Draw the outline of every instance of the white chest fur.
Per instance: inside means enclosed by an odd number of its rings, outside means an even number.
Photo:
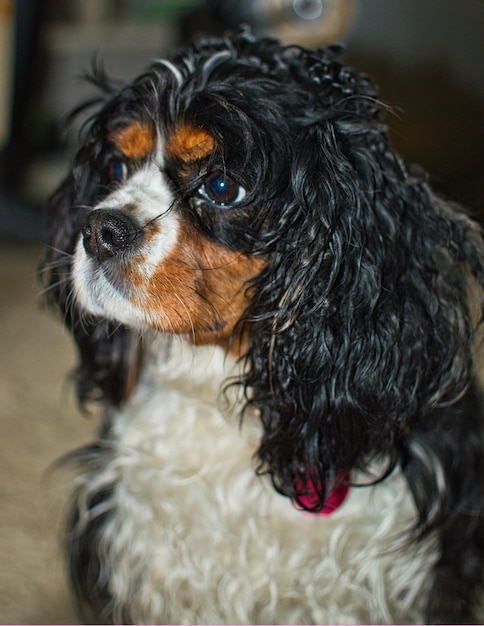
[[[86,491],[114,485],[110,500],[103,505],[112,508],[101,537],[99,551],[106,560],[114,611],[127,606],[134,623],[364,623],[419,622],[422,618],[415,602],[425,587],[435,550],[431,544],[404,545],[400,536],[411,524],[414,513],[404,481],[398,472],[376,487],[352,489],[346,503],[330,517],[302,513],[274,490],[268,477],[255,475],[253,458],[260,434],[256,417],[240,425],[236,411],[221,409],[225,402],[219,391],[231,367],[221,351],[212,347],[194,348],[174,340],[166,361],[151,364],[145,381],[128,407],[116,417],[113,439],[104,469],[86,482]]]

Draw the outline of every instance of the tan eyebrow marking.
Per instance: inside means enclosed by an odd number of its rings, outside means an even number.
[[[141,159],[146,157],[154,151],[156,143],[156,138],[153,126],[149,123],[135,122],[135,123],[115,131],[111,135],[112,140],[127,158],[136,159]]]
[[[168,156],[179,159],[187,163],[191,163],[206,157],[213,152],[216,146],[215,140],[206,130],[189,125],[185,125],[178,128],[169,139],[167,148]]]

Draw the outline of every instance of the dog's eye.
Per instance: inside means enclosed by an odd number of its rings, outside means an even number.
[[[128,173],[128,167],[126,163],[122,159],[116,158],[112,158],[109,162],[108,166],[108,170],[109,180],[112,182],[123,182],[127,179]]]
[[[242,201],[246,195],[246,191],[240,184],[224,173],[219,171],[215,171],[206,177],[203,184],[198,191],[204,198],[215,204],[223,206],[230,205],[234,205]]]

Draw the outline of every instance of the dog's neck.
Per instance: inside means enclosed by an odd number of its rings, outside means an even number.
[[[248,332],[236,330],[232,327],[223,331],[212,333],[197,333],[195,337],[186,337],[187,342],[196,346],[217,346],[233,358],[236,359],[244,355],[248,349],[249,341]]]
[[[154,340],[140,393],[145,393],[154,387],[168,387],[215,407],[232,423],[238,423],[241,404],[240,386],[226,386],[229,382],[241,374],[240,364],[231,352],[220,346],[214,345],[198,345],[179,337],[157,335]],[[349,490],[348,484],[349,480],[348,476],[341,476],[337,483],[329,493],[325,505],[318,513],[328,515],[337,510],[344,502]],[[261,425],[254,410],[250,410],[244,418],[244,429],[250,429],[255,445],[261,434]],[[310,485],[301,486],[301,503],[310,508],[316,503],[315,489]]]
[[[143,385],[176,387],[188,395],[195,396],[219,407],[227,378],[237,377],[240,373],[236,358],[231,352],[218,345],[197,345],[178,336],[172,336],[159,334],[154,337],[151,348],[149,352],[146,370],[144,374]]]

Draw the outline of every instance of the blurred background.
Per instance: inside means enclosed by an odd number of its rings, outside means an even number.
[[[71,343],[58,322],[41,308],[35,272],[43,236],[42,213],[47,198],[65,174],[74,149],[75,132],[64,130],[64,121],[70,110],[93,92],[79,77],[97,55],[112,76],[130,81],[149,62],[200,33],[221,33],[243,21],[252,25],[254,32],[275,34],[286,42],[315,47],[337,42],[346,44],[345,61],[375,78],[384,100],[396,111],[388,119],[393,142],[404,157],[427,168],[437,191],[468,206],[479,220],[484,217],[484,0],[239,0],[0,0],[0,559],[0,623],[76,623],[76,616],[67,591],[59,545],[67,480],[66,471],[51,471],[51,465],[63,454],[91,438],[96,429],[96,416],[82,418],[77,411],[67,376],[75,361]]]

